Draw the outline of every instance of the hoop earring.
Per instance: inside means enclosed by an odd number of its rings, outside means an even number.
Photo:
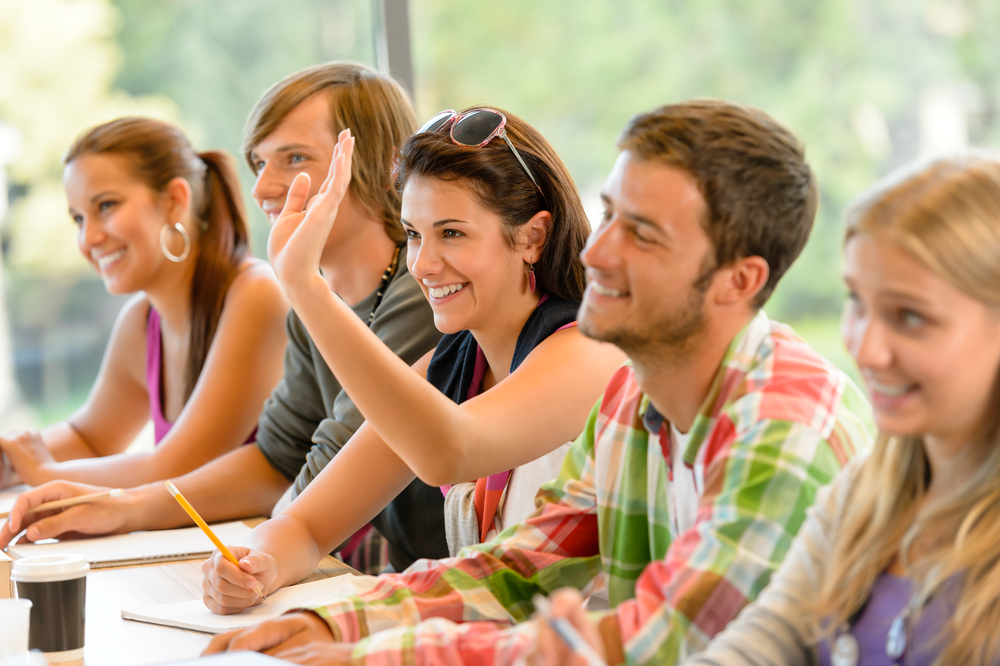
[[[159,235],[159,240],[161,251],[167,259],[174,263],[179,263],[184,261],[189,255],[191,248],[191,242],[188,233],[180,223],[175,223],[172,227],[181,234],[184,242],[184,249],[180,256],[171,253],[167,247],[166,242],[166,232],[170,227],[169,223],[165,223],[161,228]]]

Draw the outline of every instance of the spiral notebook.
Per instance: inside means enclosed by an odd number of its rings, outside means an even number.
[[[209,610],[200,598],[187,601],[143,606],[121,610],[122,619],[211,634],[217,634],[254,626],[266,620],[277,618],[289,610],[305,607],[313,603],[328,602],[338,597],[351,596],[370,590],[377,584],[377,578],[370,576],[356,576],[348,573],[330,578],[282,588],[271,594],[260,604],[235,615],[216,615]]]
[[[92,569],[207,558],[214,549],[214,545],[199,527],[136,532],[128,534],[64,541],[44,541],[32,544],[10,546],[6,552],[13,559],[36,556],[71,553],[84,555]],[[253,530],[242,522],[235,521],[211,526],[214,532],[225,545],[241,545]]]

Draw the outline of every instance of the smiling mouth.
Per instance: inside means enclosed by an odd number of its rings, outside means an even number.
[[[593,292],[599,295],[604,296],[621,298],[629,295],[628,291],[617,290],[606,286],[594,280],[592,280],[589,284]]]
[[[872,391],[886,397],[901,397],[905,395],[916,388],[917,384],[903,384],[894,386],[882,384],[875,380],[869,378],[867,381]]]
[[[105,254],[95,259],[98,269],[103,272],[113,264],[123,257],[126,251],[125,247],[118,250]]]
[[[467,283],[461,283],[457,284],[453,284],[440,287],[432,287],[428,286],[428,291],[431,296],[435,298],[444,298],[461,290],[465,287]]]

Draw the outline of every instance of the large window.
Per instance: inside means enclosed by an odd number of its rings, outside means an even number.
[[[974,145],[1000,147],[1000,3],[990,0],[737,0],[609,2],[605,0],[474,2],[451,0],[409,0],[415,103],[422,119],[441,109],[483,103],[502,107],[533,123],[552,141],[575,177],[589,211],[597,213],[599,188],[615,157],[614,138],[631,115],[665,103],[693,97],[722,97],[759,106],[790,126],[803,140],[822,187],[822,207],[809,246],[766,308],[770,316],[789,322],[825,354],[848,369],[853,369],[839,342],[836,322],[843,296],[838,277],[842,213],[849,200],[886,171],[917,156]],[[126,113],[153,114],[179,123],[201,148],[222,147],[237,155],[243,122],[253,102],[267,86],[293,70],[325,60],[349,58],[376,64],[375,4],[361,0],[0,0],[0,153],[11,203],[3,228],[3,274],[10,345],[0,332],[0,377],[13,371],[25,409],[17,419],[42,424],[64,416],[83,401],[97,370],[110,327],[122,300],[109,297],[78,255],[61,190],[59,157],[74,135],[89,125]],[[249,201],[256,253],[263,254],[267,223]],[[253,180],[241,165],[245,191]]]

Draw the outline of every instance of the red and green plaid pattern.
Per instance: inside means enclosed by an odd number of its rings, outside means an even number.
[[[838,369],[815,353],[788,328],[771,322],[761,313],[734,339],[693,428],[682,461],[694,470],[699,502],[695,526],[680,534],[672,533],[668,507],[670,468],[658,432],[648,433],[642,422],[648,405],[628,365],[614,375],[582,434],[568,453],[559,477],[543,486],[536,497],[537,512],[524,523],[510,527],[490,542],[463,550],[460,557],[437,561],[420,560],[402,574],[382,576],[372,592],[316,608],[340,641],[356,642],[355,659],[373,664],[509,664],[525,654],[533,635],[531,596],[569,585],[581,588],[601,574],[607,585],[629,663],[671,664],[700,649],[761,591],[783,558],[820,486],[827,484],[850,457],[868,445],[871,412],[861,392]]]

